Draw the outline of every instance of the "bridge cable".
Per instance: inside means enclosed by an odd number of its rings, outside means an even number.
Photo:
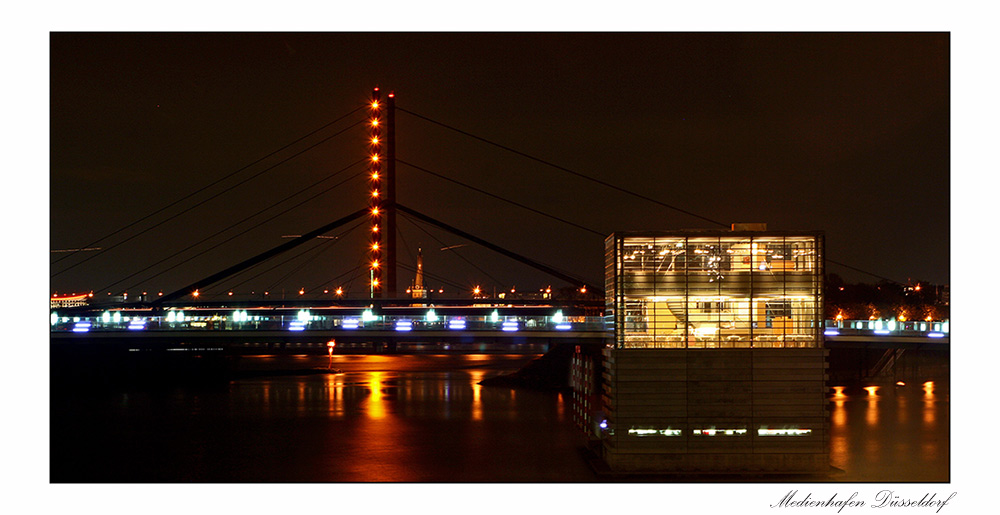
[[[90,244],[83,247],[90,247],[143,221],[206,190],[211,187],[224,181],[307,138],[327,128],[345,118],[346,118],[366,106],[359,106],[353,110],[272,152],[201,188],[167,205],[156,210],[109,234],[102,237]],[[59,258],[50,264],[55,264],[62,260],[71,256],[73,254]],[[82,248],[74,250],[80,251],[92,249]]]
[[[494,283],[502,285],[503,283],[465,257],[460,253],[456,251],[453,251],[458,257],[474,268],[494,281]],[[405,213],[400,213],[402,217],[436,241],[444,247],[448,246],[447,244],[416,223],[410,216]]]
[[[470,133],[449,125],[432,119],[402,108],[397,105],[396,109],[416,117],[491,145],[573,175],[653,203],[723,227],[730,227],[730,225],[714,220],[652,198],[586,175],[537,157],[519,151],[507,146]]]
[[[351,276],[350,280],[348,282],[348,291],[353,290],[353,284],[356,279],[361,275],[361,271],[363,268],[362,263],[365,259],[363,252],[358,260],[358,265],[354,268],[355,274]],[[365,266],[364,269],[368,269]]]
[[[592,233],[605,238],[609,232],[601,232],[575,223],[530,207],[491,193],[437,173],[397,158],[397,162],[423,172],[491,197],[530,211],[535,213]]]
[[[824,257],[826,262],[841,266],[858,272],[872,276],[897,285],[902,286],[906,286],[905,284],[867,271]]]
[[[362,266],[359,261],[359,265],[346,271],[317,286],[306,291],[308,292],[315,291],[321,288],[327,287],[335,281],[340,278],[352,273],[356,273],[358,269]]]
[[[316,245],[310,248],[301,248],[298,252],[246,279],[227,287],[222,287],[228,282],[234,280],[244,274],[256,269],[261,263],[236,273],[214,285],[221,290],[225,290],[232,291],[249,281],[276,269],[309,253],[314,252],[326,245],[338,240],[329,240],[325,241],[319,240]],[[264,288],[266,292],[272,288]]]
[[[459,291],[465,291],[466,286],[458,283],[453,282],[445,277],[430,273],[425,270],[424,273],[425,276],[455,288]],[[399,264],[397,265],[409,271],[416,272],[416,268],[406,264]],[[433,289],[424,286],[429,291]]]
[[[460,237],[473,242],[522,263],[572,284],[582,284],[590,289],[603,294],[603,288],[573,275],[559,270],[553,267],[514,252],[499,245],[492,243],[467,232],[433,218],[396,202],[395,208],[399,212],[403,212],[430,224],[452,233]]]
[[[234,289],[275,269],[307,253],[315,250],[318,246],[311,249],[305,250],[278,263],[230,287],[229,290]],[[340,241],[345,236],[367,222],[363,221],[355,225],[351,228],[339,234],[333,239],[322,243],[321,245],[333,245]],[[234,275],[232,279],[252,269],[253,268],[249,268]]]
[[[525,153],[438,121],[405,109],[397,105],[395,109],[437,125],[521,156],[574,175],[616,190],[683,213],[723,227],[730,227],[730,225],[705,217],[640,194],[588,176],[542,159]],[[826,258],[828,262],[887,281],[902,285],[900,282],[854,267]]]
[[[397,235],[410,260],[409,262],[415,262],[416,258],[413,253],[406,240],[402,232],[397,227]],[[421,247],[418,246],[418,252]]]
[[[412,218],[405,213],[401,213],[404,218],[405,218],[437,241],[443,246],[447,246],[447,244],[432,235],[414,222]],[[498,280],[471,262],[467,260],[465,261],[467,262],[478,270],[486,275],[496,283],[502,285],[502,281]],[[574,277],[575,275],[573,272],[550,265],[545,265],[567,276]],[[576,279],[582,282],[587,282],[580,278]],[[465,259],[457,251],[456,254]]]
[[[324,245],[330,242],[324,242],[309,250],[309,252],[313,251],[321,247],[326,247],[308,258],[290,271],[284,276],[273,283],[273,285],[268,287],[269,290],[274,289],[275,286],[284,281],[307,265],[311,263],[325,252],[333,247],[333,245]],[[367,221],[362,221],[351,228],[342,234],[346,234],[356,229]],[[334,243],[341,240],[337,239],[333,240]],[[307,253],[308,252],[303,252],[299,257]]]
[[[145,268],[113,283],[107,287],[97,291],[102,291],[118,284],[126,280],[165,262],[235,227],[252,218],[329,179],[365,161],[362,159],[345,167],[320,181],[301,190],[272,205],[257,212],[181,250],[176,252]],[[302,201],[211,247],[202,251],[185,261],[144,279],[129,288],[132,288],[172,270],[199,257],[212,250],[282,215],[320,196],[361,175],[362,171]]]
[[[246,184],[250,181],[266,173],[300,155],[341,134],[363,122],[363,120],[355,123],[332,135],[327,137],[304,149],[270,166],[246,179],[223,190],[210,197],[203,200],[141,231],[82,260],[50,276],[51,279],[65,272],[131,240],[150,231],[155,228],[184,214],[238,187]]]
[[[368,208],[363,208],[339,219],[323,225],[288,242],[265,251],[223,270],[201,279],[169,294],[158,298],[150,303],[155,306],[162,305],[168,301],[180,298],[190,294],[197,294],[199,289],[216,283],[257,264],[309,242],[313,239],[359,218],[367,214]]]

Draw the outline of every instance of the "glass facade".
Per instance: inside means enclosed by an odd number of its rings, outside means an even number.
[[[687,231],[655,233],[615,233],[607,238],[605,251],[606,263],[607,321],[614,325],[615,348],[809,348],[822,346],[823,235],[819,232],[791,233],[768,231]]]

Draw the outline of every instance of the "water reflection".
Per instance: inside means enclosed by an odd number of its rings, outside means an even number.
[[[336,418],[343,417],[344,413],[343,384],[338,381],[336,376],[332,375],[328,375],[325,382],[327,403],[327,410],[330,415]]]
[[[364,414],[373,419],[383,419],[386,415],[386,407],[383,400],[382,382],[385,372],[368,372],[368,377],[367,382],[369,393],[367,408]]]
[[[319,368],[324,370],[298,376],[280,375],[237,380],[220,389],[179,388],[166,394],[138,394],[115,398],[82,392],[71,401],[53,396],[53,477],[68,482],[270,482],[557,482],[600,481],[580,456],[581,436],[569,419],[571,395],[480,386],[482,380],[520,368],[532,357],[476,356],[335,356],[334,368],[344,373],[325,373],[329,357],[319,354],[313,362],[280,356],[273,359],[291,362],[287,369]],[[819,481],[876,482],[939,482],[948,480],[949,401],[947,383],[911,382],[906,387],[887,386],[876,392],[835,386],[830,399],[830,463],[844,472]],[[263,360],[249,360],[251,365],[262,366]]]
[[[867,400],[867,407],[865,416],[866,424],[869,426],[874,426],[878,424],[879,418],[879,398],[876,394],[878,387],[868,387],[864,389],[868,392],[866,400]]]
[[[830,398],[830,453],[831,465],[845,472],[839,476],[834,476],[834,480],[851,481],[914,481],[940,482],[949,480],[948,459],[948,400],[946,394],[934,394],[933,384],[917,388],[918,382],[913,386],[867,387],[853,392],[843,387],[834,387]]]
[[[472,406],[471,417],[473,421],[482,421],[483,417],[482,397],[482,385],[479,384],[483,379],[485,375],[485,371],[479,370],[470,371],[470,377],[472,393]]]

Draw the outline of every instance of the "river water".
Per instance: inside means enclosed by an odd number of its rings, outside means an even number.
[[[119,390],[78,387],[53,389],[51,397],[51,482],[464,482],[597,482],[610,480],[594,474],[581,452],[585,440],[572,424],[570,397],[562,394],[479,386],[479,380],[516,370],[535,355],[464,354],[408,355],[263,356],[245,357],[240,366],[246,370],[333,368],[341,373],[250,377],[220,384]],[[830,475],[807,480],[825,482],[940,482],[949,480],[949,395],[944,384],[915,384],[868,391],[839,388],[831,392],[831,465],[839,470]]]

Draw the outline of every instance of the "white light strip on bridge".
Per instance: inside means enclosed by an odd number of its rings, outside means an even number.
[[[677,436],[681,436],[682,432],[680,429],[653,429],[631,428],[628,431],[628,435],[640,437],[649,436],[666,436],[670,437]]]
[[[758,436],[802,436],[810,434],[813,430],[809,429],[757,429]]]

